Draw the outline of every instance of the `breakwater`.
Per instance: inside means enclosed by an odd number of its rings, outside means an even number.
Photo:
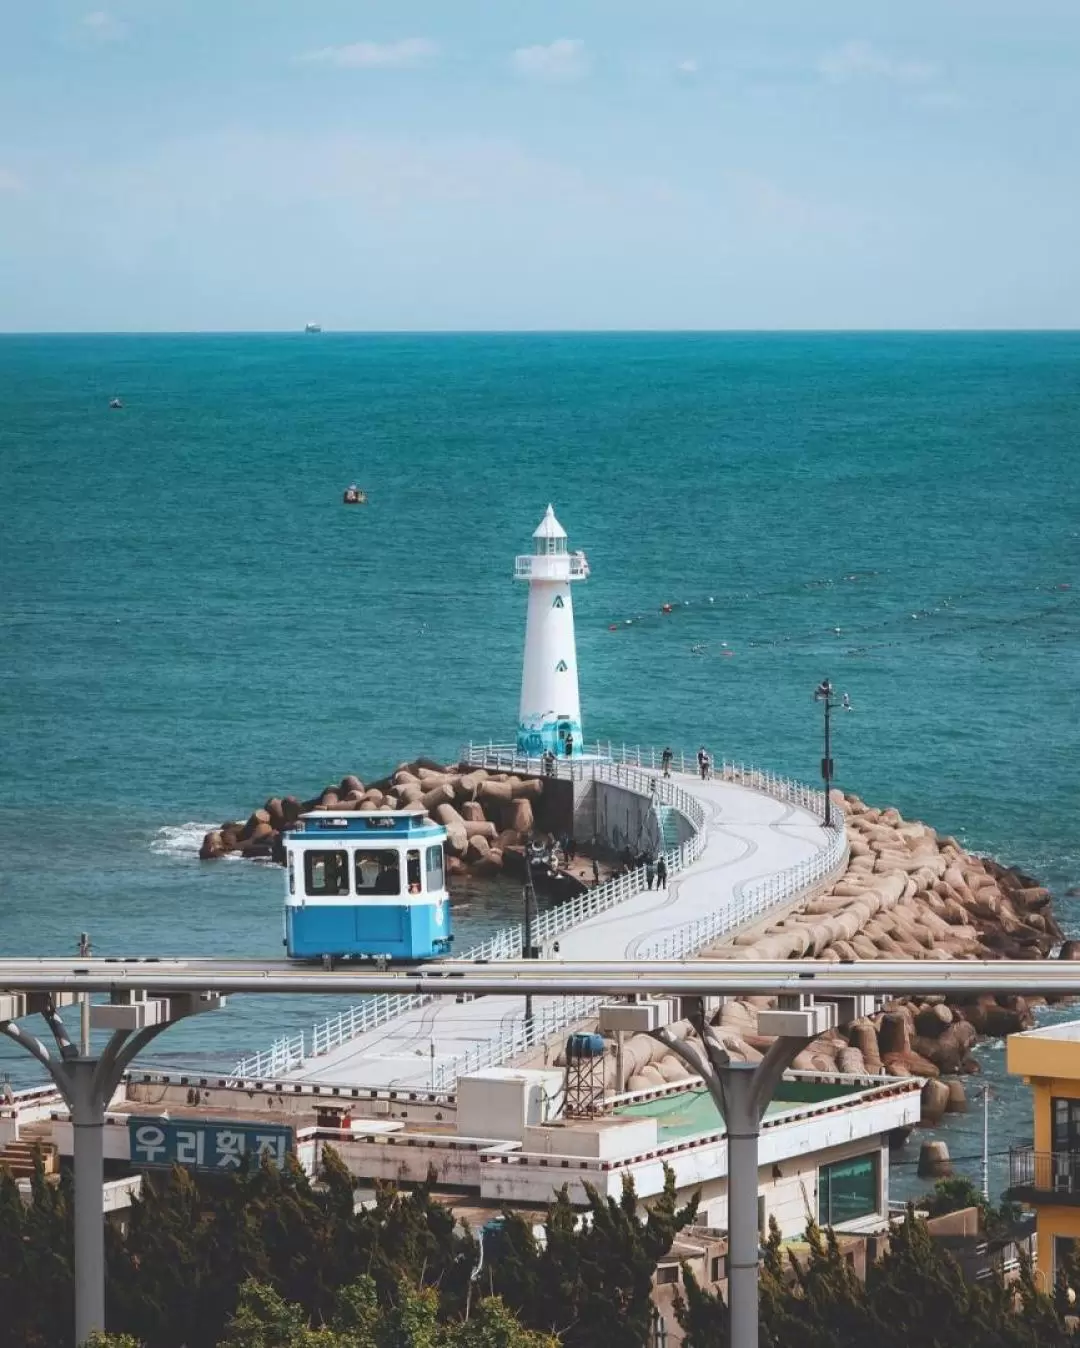
[[[871,807],[855,796],[834,794],[834,803],[843,813],[849,841],[849,862],[843,875],[815,894],[700,953],[702,957],[763,960],[814,958],[824,961],[1048,958],[1063,939],[1047,890],[1025,872],[967,852],[953,836],[942,837],[924,822],[905,820],[896,809]],[[966,1109],[965,1093],[959,1076],[981,1070],[971,1051],[981,1036],[999,1037],[1032,1027],[1035,1001],[1016,996],[987,994],[974,999],[935,998],[890,1000],[874,1015],[861,1017],[816,1039],[793,1061],[795,1070],[923,1078],[923,1123],[934,1124],[947,1112]],[[660,1042],[641,1034],[624,1043],[620,1061],[612,1044],[607,1078],[612,1089],[646,1090],[686,1077],[686,1066]],[[728,998],[710,1017],[717,1038],[734,1061],[758,1062],[774,1040],[758,1032],[758,1011],[775,1007],[775,998]],[[1062,958],[1080,958],[1080,945],[1069,941],[1059,947]],[[670,1028],[677,1037],[693,1037],[693,1027],[685,1020]]]
[[[269,798],[245,820],[228,821],[206,833],[199,854],[203,861],[237,853],[248,858],[284,862],[283,834],[293,827],[302,814],[315,811],[365,811],[418,807],[446,827],[449,873],[497,874],[506,863],[508,851],[519,852],[533,831],[561,833],[567,828],[568,816],[559,791],[559,783],[551,779],[495,772],[465,764],[444,766],[426,757],[400,764],[392,773],[367,785],[358,777],[350,774],[306,800],[293,795]]]

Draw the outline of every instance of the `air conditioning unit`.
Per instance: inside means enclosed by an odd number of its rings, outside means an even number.
[[[624,1002],[604,1003],[599,1010],[598,1028],[603,1035],[621,1031],[629,1033],[650,1033],[672,1022],[672,1007],[670,999],[651,999],[632,1003]]]

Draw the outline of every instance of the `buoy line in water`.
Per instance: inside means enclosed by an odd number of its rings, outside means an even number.
[[[1068,582],[975,590],[947,597],[928,607],[909,609],[876,622],[827,625],[769,636],[745,637],[741,644],[747,649],[762,650],[784,646],[817,644],[830,638],[862,638],[906,628],[904,635],[887,641],[862,640],[858,645],[848,645],[843,654],[857,656],[884,649],[932,641],[946,641],[981,630],[1013,629],[1075,611],[1072,594],[1064,602],[1010,617],[990,618],[963,611],[966,605],[993,597],[1072,592]],[[745,591],[736,596],[708,596],[705,600],[664,602],[655,613],[641,614],[607,626],[611,632],[634,628],[652,631],[678,614],[721,613],[730,621],[732,615],[721,606],[750,597]],[[911,632],[910,623],[947,619],[948,627],[933,626],[933,630],[916,635]],[[690,646],[690,654],[697,656],[709,654],[709,642],[699,639]],[[718,654],[725,657],[735,654],[730,642],[722,640]],[[1041,633],[1039,641],[1062,639],[1065,633]],[[774,593],[790,597],[790,589]]]

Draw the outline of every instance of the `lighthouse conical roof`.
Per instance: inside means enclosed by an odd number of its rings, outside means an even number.
[[[550,503],[538,528],[534,531],[533,538],[561,538],[565,539],[567,535],[555,516],[552,505]]]

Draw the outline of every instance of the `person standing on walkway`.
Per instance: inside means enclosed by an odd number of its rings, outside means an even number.
[[[704,759],[702,776],[704,780],[710,780],[712,776],[712,761],[711,756],[708,751],[704,751]]]
[[[666,778],[671,776],[671,765],[673,758],[673,752],[670,747],[665,747],[662,753],[662,762],[663,776]]]
[[[647,888],[652,891],[656,874],[656,870],[653,855],[650,853],[646,855],[645,864]]]
[[[567,731],[564,742],[565,750],[565,758],[570,759],[573,755],[574,739],[571,731]]]
[[[668,872],[665,857],[661,854],[656,863],[656,885],[657,889],[667,889],[667,878]]]
[[[705,780],[706,776],[708,756],[705,749],[704,745],[699,747],[697,755],[697,760],[699,768],[699,772],[702,780]]]

